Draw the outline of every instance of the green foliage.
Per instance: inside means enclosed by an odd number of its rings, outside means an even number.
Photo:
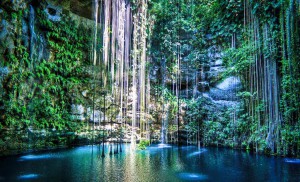
[[[231,43],[231,36],[235,33],[239,32],[241,30],[242,26],[241,22],[243,18],[243,8],[241,0],[224,1],[218,0],[205,0],[201,1],[195,1],[195,8],[193,16],[196,25],[197,31],[196,35],[197,39],[193,43],[197,45],[197,47],[201,49],[206,48],[212,44],[225,45],[227,46],[230,41]]]
[[[263,1],[257,0],[253,0],[249,2],[252,8],[252,11],[254,15],[259,16],[262,21],[267,21],[272,18],[274,18],[274,12],[278,11],[282,3],[282,1],[275,0]]]
[[[224,56],[223,59],[224,63],[228,69],[227,69],[225,74],[230,75],[235,75],[243,77],[248,70],[250,65],[254,62],[254,58],[253,56],[255,49],[254,51],[254,47],[251,43],[245,42],[242,45],[237,48],[231,48],[226,51]]]
[[[70,104],[77,91],[86,83],[89,78],[86,74],[84,68],[88,63],[84,56],[83,51],[85,50],[90,38],[85,36],[87,31],[84,27],[79,27],[65,15],[60,22],[51,22],[46,16],[44,12],[38,9],[36,18],[38,21],[35,28],[37,35],[45,37],[51,52],[50,60],[32,60],[29,55],[29,48],[22,44],[20,40],[21,32],[16,31],[17,43],[13,53],[5,55],[7,61],[3,64],[8,67],[11,72],[4,81],[5,85],[4,101],[3,101],[5,110],[1,111],[4,122],[0,124],[2,127],[21,128],[26,128],[30,126],[36,128],[54,128],[60,130],[76,130],[81,125],[72,121],[70,117]],[[12,19],[21,20],[24,13],[23,11],[11,14]],[[16,24],[16,30],[19,30],[22,25]]]
[[[299,124],[295,125],[296,126],[286,125],[282,126],[281,131],[281,139],[280,144],[282,147],[282,151],[283,155],[290,155],[299,157],[299,152],[298,154],[297,148],[299,148],[300,142],[300,128]]]
[[[187,137],[188,139],[192,139],[197,133],[198,129],[198,122],[194,121],[192,121],[188,122],[188,123],[184,125],[184,127],[187,132]]]
[[[186,100],[186,106],[187,110],[186,114],[185,119],[186,120],[197,123],[202,121],[206,114],[205,114],[207,111],[207,109],[202,106],[208,103],[203,99],[205,98],[199,98],[197,99]]]
[[[141,139],[138,145],[137,146],[139,150],[145,150],[147,146],[151,145],[150,144],[150,141],[148,140]]]
[[[237,94],[241,100],[241,106],[235,111],[236,115],[232,120],[232,110],[222,110],[223,115],[209,111],[209,103],[202,104],[189,100],[185,100],[187,110],[184,116],[185,129],[193,132],[197,122],[201,124],[200,131],[205,143],[239,147],[270,153],[269,142],[275,143],[278,154],[295,155],[300,151],[299,133],[300,113],[300,67],[299,60],[300,56],[299,17],[299,2],[292,0],[281,1],[275,0],[266,1],[254,0],[249,1],[233,0],[228,1],[214,0],[188,1],[174,1],[152,0],[149,13],[154,17],[155,23],[153,33],[151,53],[158,66],[164,65],[160,61],[165,57],[165,68],[161,69],[161,73],[175,80],[178,67],[176,62],[177,46],[181,45],[182,50],[185,45],[189,45],[195,50],[188,52],[181,51],[181,57],[191,65],[203,65],[204,61],[200,59],[196,60],[190,57],[191,52],[204,54],[210,46],[218,46],[222,49],[224,54],[222,58],[227,70],[222,76],[240,76],[244,88]],[[176,105],[176,98],[163,91],[166,88],[161,88],[159,92],[165,100]],[[280,103],[280,111],[273,105]],[[273,126],[276,131],[270,132]]]
[[[176,96],[171,93],[171,91],[166,88],[159,86],[157,86],[153,88],[154,90],[153,92],[156,94],[159,99],[157,101],[158,103],[164,105],[162,104],[168,103],[170,105],[170,109],[171,113],[169,115],[169,120],[170,120],[174,119],[177,113],[178,109],[178,100]],[[182,102],[180,99],[179,102]]]
[[[151,39],[151,51],[152,55],[160,60],[160,58],[166,56],[166,66],[170,68],[173,67],[172,65],[175,59],[175,56],[178,51],[177,48],[180,45],[189,44],[191,41],[191,37],[195,29],[194,22],[192,18],[190,10],[195,7],[189,2],[183,1],[172,1],[155,0],[150,2],[150,8],[149,12],[155,23],[154,24]]]

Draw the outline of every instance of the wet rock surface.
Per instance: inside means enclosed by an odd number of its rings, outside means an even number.
[[[48,4],[44,11],[45,11],[45,12],[50,20],[53,21],[60,21],[61,19],[62,8],[58,6],[53,6],[55,5]]]
[[[56,10],[58,10],[57,7],[62,7],[62,8],[70,11],[75,14],[85,18],[92,19],[93,11],[92,6],[93,8],[93,1],[87,0],[53,0],[49,1],[49,3],[53,4],[47,7]],[[58,14],[54,15],[54,11],[50,10],[53,13],[49,12],[50,15],[51,13],[53,17],[51,18],[58,18]]]
[[[236,94],[240,89],[241,87],[241,83],[238,77],[236,77],[230,76],[232,77],[227,77],[227,78],[220,82],[214,87],[210,89],[209,94],[214,100],[219,100],[232,101],[236,101],[238,98]]]

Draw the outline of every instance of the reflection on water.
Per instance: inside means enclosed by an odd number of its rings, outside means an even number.
[[[24,174],[26,175],[21,175],[17,178],[21,180],[27,179],[29,180],[32,179],[36,179],[40,176],[37,174]]]
[[[195,157],[193,156],[200,155],[202,153],[208,151],[205,149],[200,149],[200,150],[193,152],[189,154],[188,153],[188,157]]]
[[[287,158],[284,160],[287,164],[288,163],[300,164],[300,159],[292,159]]]
[[[173,146],[166,144],[158,144],[158,146],[156,147],[161,148],[171,148]]]
[[[180,179],[184,180],[193,181],[203,181],[208,179],[207,175],[204,175],[196,173],[179,173],[178,175]]]
[[[32,160],[49,159],[53,158],[55,157],[55,158],[59,156],[54,156],[53,156],[49,154],[42,154],[40,155],[29,155],[21,156],[19,159],[19,161]]]
[[[105,145],[105,158],[101,157],[102,147],[96,146],[85,146],[72,149],[55,151],[44,153],[26,155],[1,158],[0,163],[0,181],[16,181],[20,180],[35,181],[102,181],[148,182],[159,181],[165,182],[188,181],[299,181],[300,177],[300,163],[299,159],[286,159],[271,157],[267,157],[234,150],[213,148],[199,148],[192,146],[179,147],[170,145],[153,145],[147,148],[147,150],[131,152],[130,145],[122,145],[123,152],[115,155],[109,155],[110,150],[109,145]]]

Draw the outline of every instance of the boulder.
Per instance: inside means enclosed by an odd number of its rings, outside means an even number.
[[[234,76],[229,76],[231,77],[228,77],[218,84],[217,83],[216,88],[223,90],[231,90],[235,89],[240,88],[241,84],[241,82],[239,78]]]
[[[216,86],[210,89],[209,93],[210,97],[217,101],[218,100],[232,101],[236,101],[238,98],[236,95],[236,94],[241,88],[241,82],[239,78],[234,76],[230,76],[225,79],[217,84],[216,85]]]

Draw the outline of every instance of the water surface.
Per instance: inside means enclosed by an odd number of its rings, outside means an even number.
[[[215,148],[203,148],[199,149],[193,146],[180,147],[168,145],[154,145],[147,148],[147,150],[131,152],[129,145],[122,145],[123,152],[118,154],[109,155],[109,145],[106,145],[106,156],[101,158],[101,151],[98,146],[85,146],[72,149],[63,150],[40,153],[33,153],[20,156],[16,156],[0,158],[0,181],[103,181],[150,182],[158,181],[161,182],[192,181],[300,181],[300,161],[296,159],[288,159],[262,156],[236,150]]]

